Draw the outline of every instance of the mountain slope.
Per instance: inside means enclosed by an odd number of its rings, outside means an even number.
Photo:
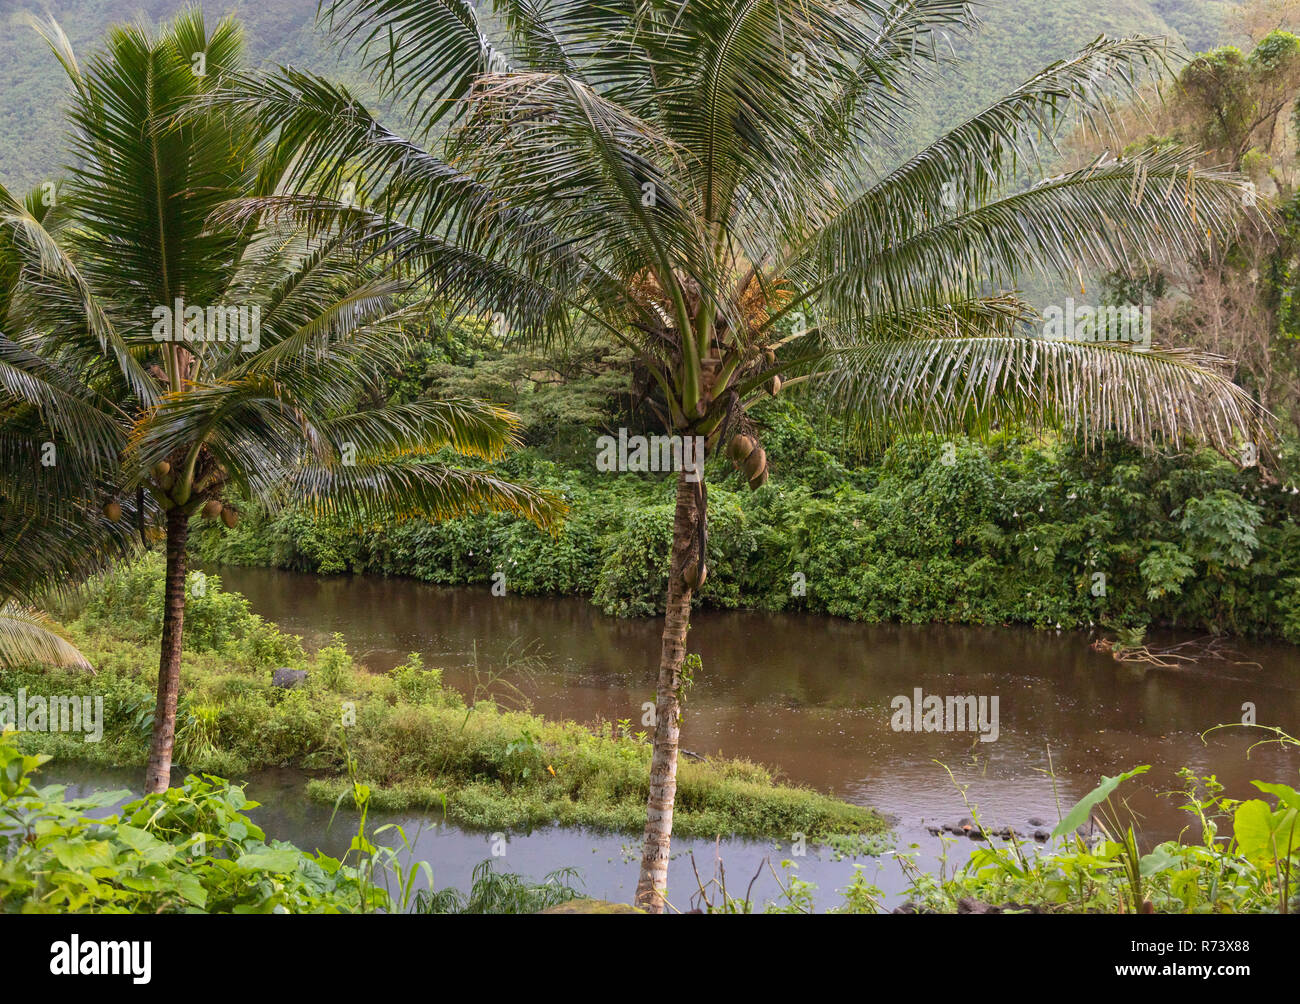
[[[1221,42],[1223,15],[1232,0],[986,0],[981,12],[986,26],[976,39],[954,43],[957,53],[965,58],[932,93],[916,122],[916,137],[931,138],[942,125],[970,115],[1050,62],[1068,55],[1100,34],[1142,34],[1168,36],[1175,45],[1199,50]],[[21,10],[48,11],[58,19],[83,60],[99,44],[107,25],[144,19],[159,20],[174,15],[183,5],[182,0],[0,0],[0,63],[0,182],[20,193],[56,176],[66,155],[61,112],[66,83],[61,69],[31,28],[19,20]],[[355,56],[341,56],[331,48],[327,36],[315,27],[316,0],[203,0],[202,7],[211,18],[233,12],[244,22],[249,56],[254,62],[291,63],[343,81],[365,95],[374,93],[362,85]]]

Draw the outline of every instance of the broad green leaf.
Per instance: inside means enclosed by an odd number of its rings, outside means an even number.
[[[1262,800],[1249,800],[1242,803],[1237,809],[1234,816],[1234,833],[1240,852],[1253,862],[1267,862],[1273,860],[1271,837],[1273,826],[1273,813],[1269,805]]]
[[[269,849],[261,851],[253,852],[243,854],[235,863],[240,870],[250,871],[291,872],[295,870],[298,864],[299,851],[290,849]]]
[[[1181,858],[1170,850],[1167,845],[1160,845],[1151,852],[1140,859],[1140,874],[1145,877],[1167,870],[1182,863]]]
[[[177,889],[186,900],[198,907],[206,907],[207,892],[203,887],[199,877],[190,873],[181,873],[176,876],[175,882]]]
[[[1077,803],[1053,831],[1052,836],[1057,837],[1070,833],[1088,820],[1094,807],[1107,799],[1121,783],[1150,770],[1149,765],[1143,765],[1114,777],[1103,777],[1101,784]]]
[[[1289,786],[1278,783],[1269,783],[1254,780],[1252,784],[1260,790],[1275,797],[1280,805],[1295,809],[1300,809],[1300,793]]]
[[[110,866],[113,862],[113,852],[110,844],[107,840],[85,841],[74,841],[60,840],[50,844],[49,848],[61,864],[72,870],[85,870],[93,868]]]
[[[178,855],[178,848],[171,844],[155,837],[149,833],[126,824],[121,824],[118,829],[119,838],[138,855],[145,864],[162,864],[170,861]]]

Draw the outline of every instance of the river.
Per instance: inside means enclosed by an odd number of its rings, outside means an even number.
[[[1031,830],[1030,817],[1052,824],[1103,776],[1148,763],[1152,771],[1125,789],[1147,844],[1174,836],[1190,821],[1171,792],[1179,766],[1217,775],[1231,797],[1253,797],[1252,778],[1296,784],[1297,755],[1275,745],[1249,749],[1263,734],[1241,728],[1201,734],[1216,724],[1241,721],[1244,703],[1254,704],[1257,720],[1300,735],[1300,647],[1233,641],[1234,656],[1168,670],[1127,666],[1092,648],[1083,634],[939,625],[869,625],[815,616],[703,611],[694,615],[688,648],[702,657],[682,727],[683,749],[764,761],[790,780],[887,813],[896,820],[897,850],[915,853],[922,868],[937,869],[944,845],[926,827],[971,815],[959,787],[987,825]],[[643,701],[653,700],[660,622],[607,618],[582,598],[494,597],[487,588],[443,588],[409,580],[359,576],[321,576],[266,569],[225,567],[207,569],[250,600],[253,610],[316,647],[340,631],[360,665],[382,672],[417,650],[428,666],[443,667],[445,682],[469,694],[497,674],[519,687],[537,713],[587,722],[641,719]],[[562,866],[575,866],[591,895],[628,902],[635,888],[637,840],[632,837],[553,828],[511,836],[499,868],[536,877]],[[302,776],[280,770],[250,778],[249,794],[265,803],[258,816],[270,834],[339,855],[351,837],[344,822],[327,827],[330,811],[300,798]],[[984,743],[977,733],[896,732],[891,723],[894,698],[927,695],[998,697],[997,739]],[[489,837],[406,814],[379,819],[401,823],[434,870],[436,884],[465,888],[474,865],[489,856]],[[742,893],[766,856],[776,865],[791,852],[763,842],[725,841],[720,847],[730,894]],[[818,883],[818,907],[833,906],[855,863],[812,850],[797,860],[800,878]],[[857,861],[894,901],[905,884],[899,863],[888,855]],[[678,856],[670,872],[670,897],[679,905],[696,887],[690,860]],[[675,851],[691,851],[705,881],[714,871],[712,841],[676,841]],[[64,768],[62,779],[97,787],[134,776]],[[775,881],[764,872],[753,888],[758,899],[775,895]],[[947,852],[952,863],[963,861],[972,844],[962,839]],[[1174,644],[1189,635],[1153,635],[1150,644]]]

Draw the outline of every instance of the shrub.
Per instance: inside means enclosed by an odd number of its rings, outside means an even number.
[[[0,913],[349,913],[383,908],[390,904],[386,893],[362,880],[357,871],[324,854],[309,854],[283,841],[270,841],[244,812],[259,804],[246,799],[242,789],[214,776],[188,777],[182,785],[124,804],[118,813],[98,820],[87,815],[129,797],[130,792],[114,791],[68,800],[62,786],[34,788],[31,774],[50,757],[19,753],[12,732],[0,736],[0,907]]]

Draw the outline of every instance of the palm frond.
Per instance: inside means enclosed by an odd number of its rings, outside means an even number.
[[[543,529],[557,531],[569,507],[556,493],[520,486],[485,472],[463,469],[412,457],[368,458],[353,465],[304,464],[289,480],[290,497],[300,499],[323,515],[355,522],[403,520],[417,518],[446,519],[489,512],[509,513],[527,519]]]
[[[1187,349],[1157,348],[1142,351],[1122,344],[1057,340],[1019,335],[957,335],[878,340],[839,348],[822,370],[822,383],[862,435],[879,447],[894,433],[926,429],[941,433],[971,432],[1008,423],[1040,427],[1059,427],[1087,442],[1111,430],[1136,442],[1161,442],[1176,446],[1192,438],[1238,458],[1243,443],[1264,444],[1270,417],[1250,396],[1222,373],[1220,360]]]
[[[94,669],[88,660],[48,617],[39,611],[10,601],[0,604],[0,667],[53,666],[85,670],[94,673]]]

